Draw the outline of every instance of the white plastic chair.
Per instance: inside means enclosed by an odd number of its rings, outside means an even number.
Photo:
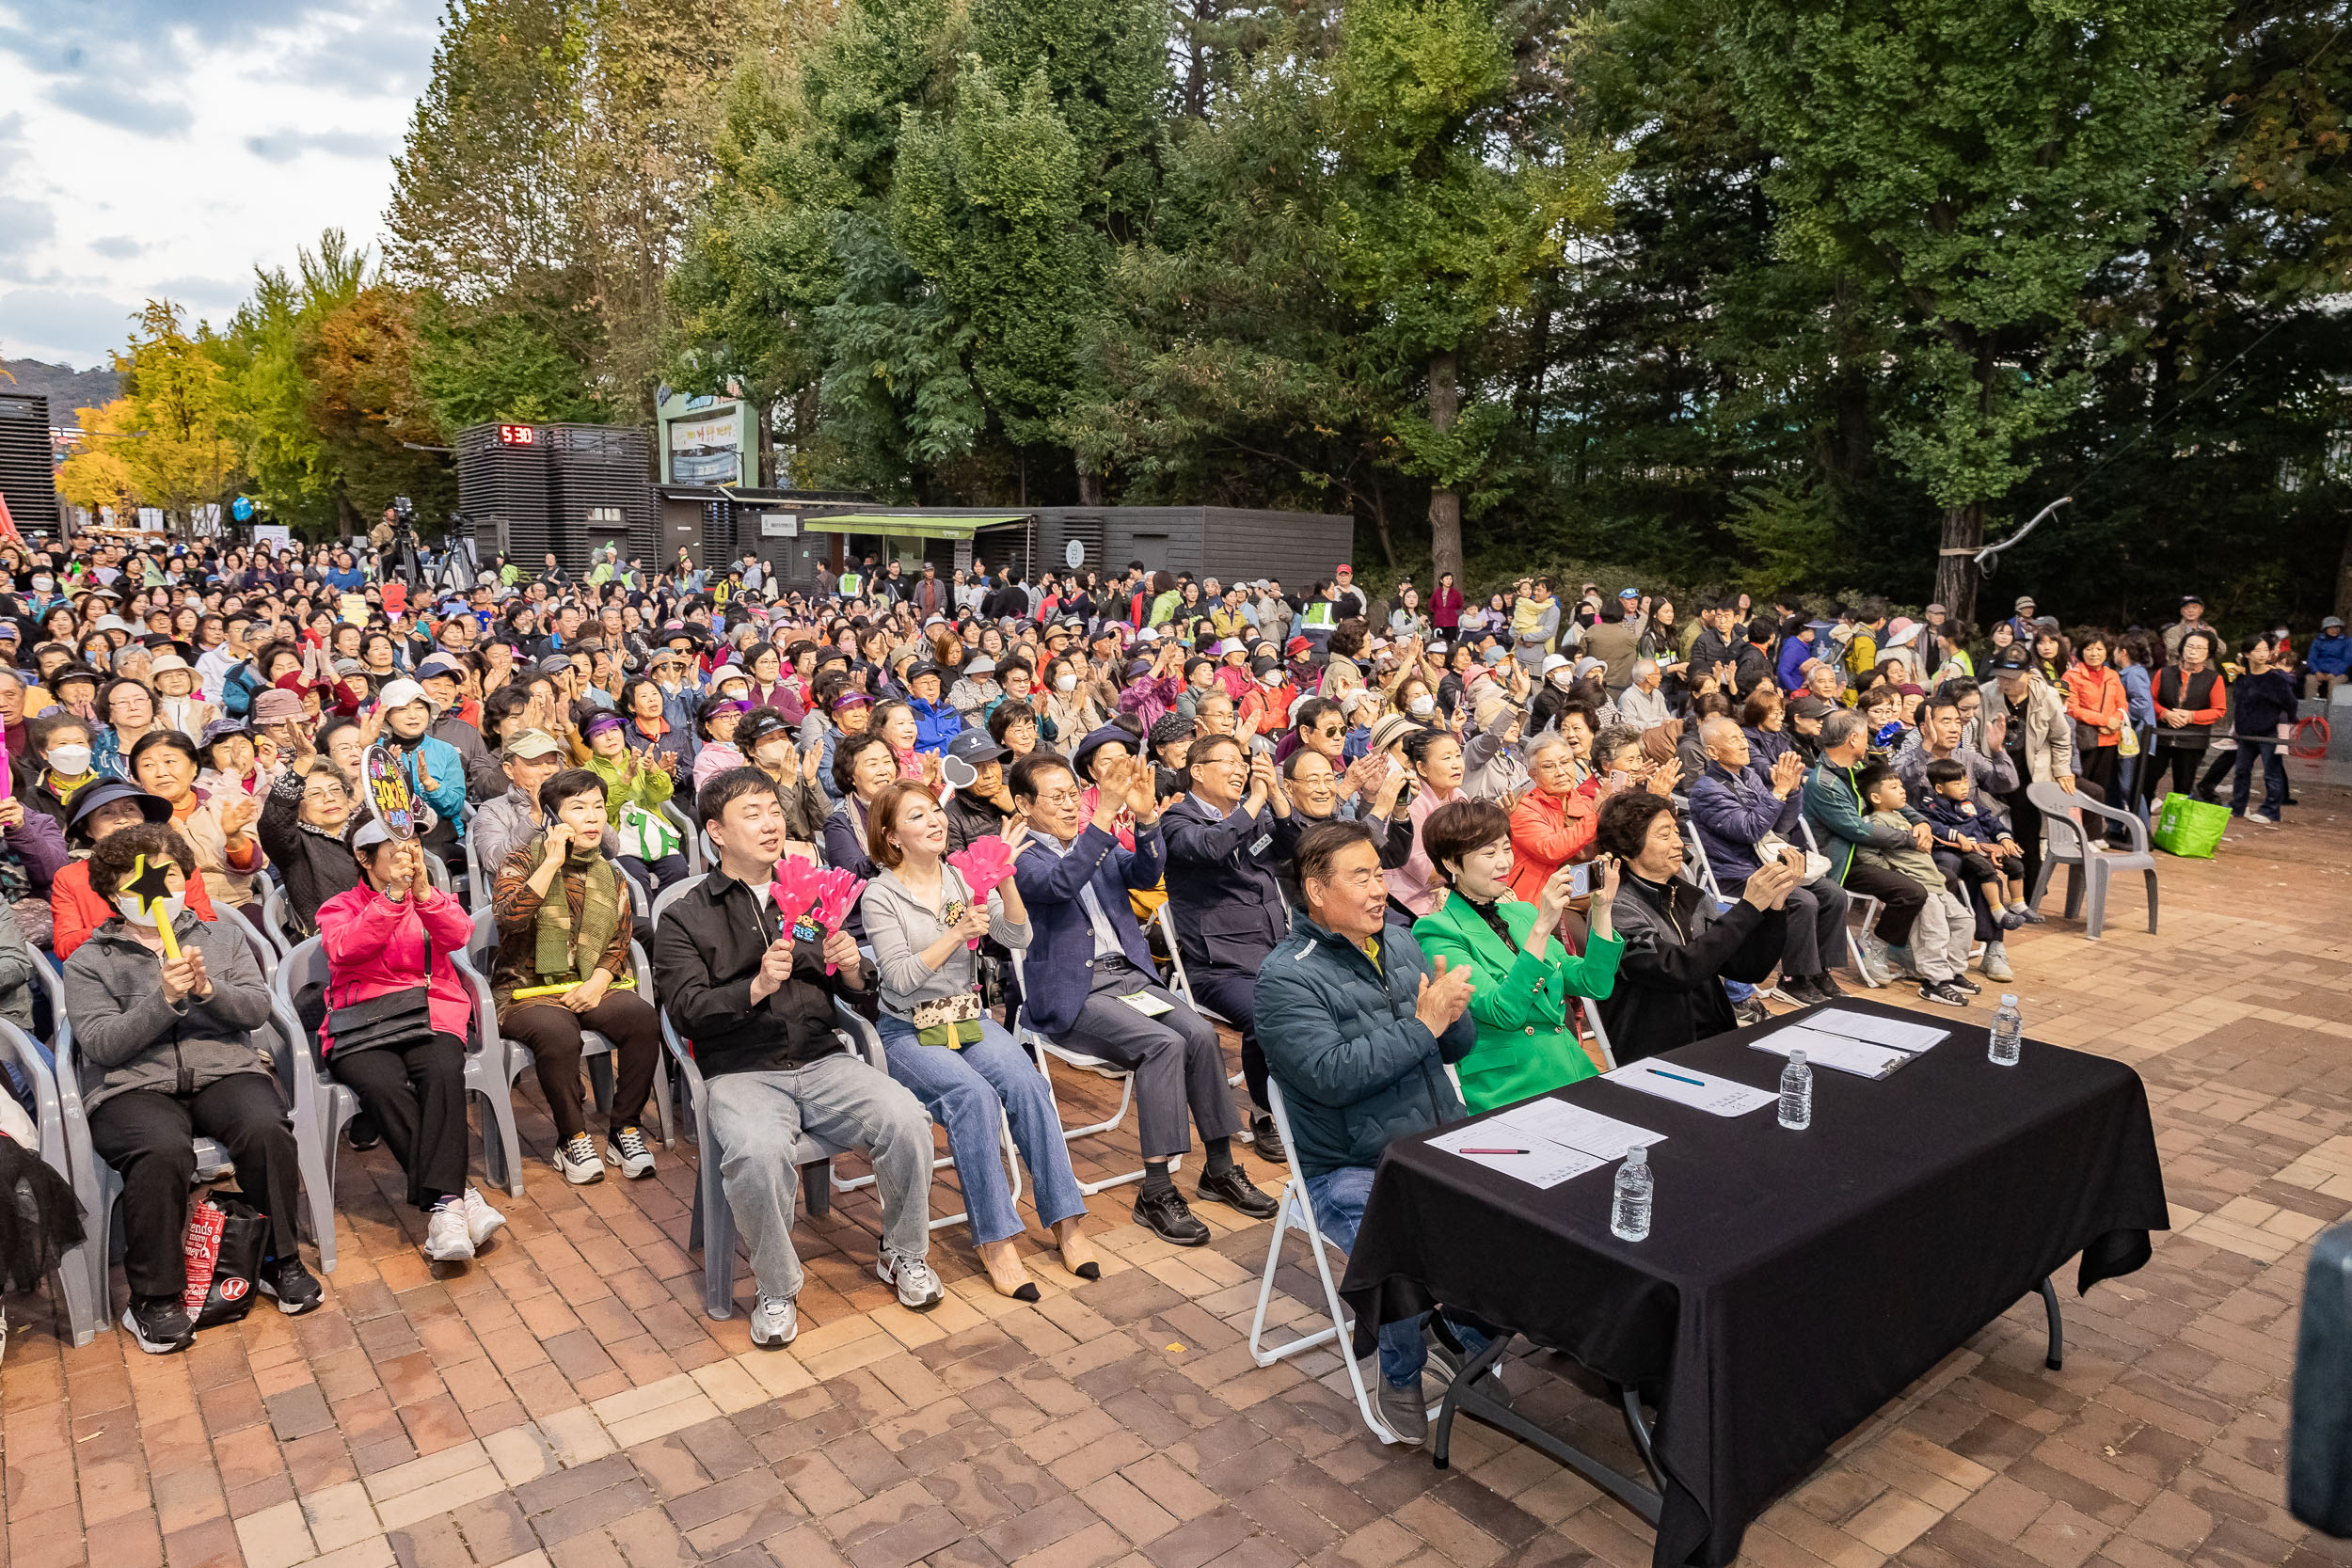
[[[0,1019],[0,1058],[13,1058],[33,1090],[33,1115],[40,1140],[39,1154],[42,1161],[80,1195],[81,1186],[69,1145],[67,1121],[48,1054],[16,1025]],[[93,1254],[97,1279],[103,1280],[105,1262],[103,1247],[86,1233],[86,1239],[61,1257],[53,1286],[73,1347],[87,1345],[101,1328],[112,1327],[104,1298],[92,1295]],[[36,967],[46,967],[45,961],[36,958]]]
[[[678,830],[682,837],[691,873],[699,877],[707,872],[710,864],[700,831],[676,803],[675,798],[660,806],[660,814]]]
[[[1122,1123],[1134,1095],[1134,1074],[1104,1059],[1057,1044],[1026,1023],[1027,1004],[1032,994],[1025,977],[1025,954],[1013,953],[1014,971],[1023,995],[1023,1006],[1013,1028],[1016,1041],[1027,1045],[1046,1083],[1059,1118],[1058,1098],[1054,1091],[1049,1057],[1072,1068],[1119,1082],[1122,1094],[1114,1115],[1104,1120],[1077,1127],[1063,1126],[1065,1142],[1113,1131]],[[1080,1191],[1089,1196],[1109,1189],[1142,1180],[1148,1172],[1140,1168],[1093,1183],[1079,1180]]]
[[[271,980],[273,1009],[279,1033],[294,1043],[292,1084],[285,1085],[293,1101],[301,1174],[323,1273],[333,1273],[337,1260],[332,1194],[337,1152],[344,1126],[361,1111],[355,1092],[329,1078],[311,1052],[316,1038],[301,1026],[294,993],[308,984],[325,985],[328,973],[321,938],[311,937],[294,946]]]
[[[598,1110],[610,1112],[614,1091],[612,1058],[616,1047],[610,1038],[583,1025],[581,1054]],[[488,974],[498,939],[495,911],[486,902],[473,915],[473,931],[466,951],[467,959],[478,973]],[[668,1076],[658,1054],[653,1084],[654,1104],[664,1147],[675,1148]],[[650,966],[642,943],[632,938],[629,959],[637,994],[650,1005],[655,1004]],[[485,1035],[497,1034],[501,1049],[521,1059],[514,1072],[518,1079],[522,1067],[536,1060],[525,1045],[506,1039],[497,1028],[495,1018],[485,1015]],[[629,879],[615,872],[620,881],[627,883]]]
[[[1864,954],[1856,930],[1868,931],[1875,926],[1883,911],[1883,901],[1875,896],[1858,892],[1849,887],[1847,891],[1851,917],[1846,932],[1851,967],[1868,989],[1882,989],[1883,984],[1864,960]],[[1809,820],[1801,814],[1799,823],[1808,850],[1820,854],[1818,839]]]
[[[280,960],[287,955],[299,938],[293,934],[292,912],[283,891],[274,878],[264,876],[262,879],[262,900],[267,938],[276,947]]]
[[[1368,1429],[1384,1446],[1399,1439],[1380,1418],[1362,1370],[1348,1340],[1354,1325],[1341,1300],[1330,1262],[1330,1252],[1337,1246],[1325,1239],[1314,1217],[1279,1082],[1268,1079],[1269,1110],[1286,1152],[1288,1172],[1279,1201],[1248,1339],[1248,1351],[1256,1366],[1268,1368],[1283,1358],[1330,1343],[1337,1349],[1347,1372],[1359,1410]],[[1267,1313],[1286,1232],[1295,1226],[1312,1253],[1323,1293],[1326,1326],[1278,1345],[1264,1344]]]
[[[2102,937],[2109,882],[2117,873],[2141,872],[2145,877],[2150,934],[2157,932],[2158,881],[2147,825],[2133,814],[2102,804],[2080,793],[2070,794],[2052,782],[2029,783],[2026,797],[2042,813],[2048,843],[2029,895],[2029,906],[2038,909],[2056,866],[2066,865],[2068,877],[2063,913],[2070,920],[2087,915],[2084,937],[2094,942]],[[2083,825],[2085,812],[2126,826],[2133,847],[2127,851],[2107,850],[2090,838]]]

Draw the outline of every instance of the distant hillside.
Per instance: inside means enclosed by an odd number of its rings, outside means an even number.
[[[118,376],[110,367],[75,371],[71,365],[47,363],[31,359],[3,359],[0,364],[14,379],[13,384],[0,379],[0,390],[46,394],[50,399],[52,420],[60,423],[71,422],[76,408],[100,405],[117,396]]]

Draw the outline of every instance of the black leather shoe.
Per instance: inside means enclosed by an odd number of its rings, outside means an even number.
[[[1842,999],[1848,994],[1827,972],[1808,977],[1809,981],[1819,999],[1823,1002],[1835,1002]]]
[[[1237,1164],[1221,1171],[1202,1175],[1198,1195],[1201,1199],[1227,1204],[1251,1219],[1269,1219],[1278,1212],[1279,1202],[1250,1182]]]
[[[363,1112],[354,1116],[346,1125],[345,1133],[348,1143],[353,1149],[362,1151],[372,1149],[382,1142],[381,1132],[372,1117]]]
[[[1209,1227],[1193,1216],[1181,1193],[1171,1187],[1160,1192],[1144,1191],[1138,1194],[1133,1211],[1135,1220],[1163,1239],[1180,1246],[1205,1245],[1211,1238]]]
[[[1251,1118],[1250,1127],[1252,1145],[1259,1158],[1278,1166],[1287,1166],[1287,1154],[1271,1114],[1258,1114]]]

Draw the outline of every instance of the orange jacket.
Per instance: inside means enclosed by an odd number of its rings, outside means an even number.
[[[1510,835],[1513,850],[1513,868],[1508,883],[1517,897],[1535,903],[1544,885],[1560,866],[1589,852],[1595,836],[1598,801],[1595,776],[1564,798],[1555,797],[1539,788],[1531,788],[1510,814]]]
[[[2117,672],[2107,666],[2092,667],[2078,661],[2065,671],[2063,678],[2067,690],[2069,716],[2092,730],[2091,746],[2111,747],[2118,743],[2118,735],[2100,728],[2105,724],[2127,722],[2127,695]]]

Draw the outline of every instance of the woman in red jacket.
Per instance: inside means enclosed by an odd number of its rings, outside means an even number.
[[[406,1174],[408,1201],[428,1216],[424,1256],[437,1261],[469,1259],[504,1220],[466,1180],[469,1155],[465,1069],[473,994],[450,959],[472,936],[473,921],[453,896],[433,888],[421,850],[413,840],[392,840],[381,820],[371,818],[349,840],[363,881],[320,906],[317,921],[330,969],[326,1000],[329,1014],[319,1039],[330,1073],[355,1093]]]
[[[1430,623],[1437,637],[1450,641],[1456,635],[1464,602],[1463,594],[1456,585],[1453,573],[1440,573],[1429,598],[1427,608]]]
[[[2114,800],[2119,739],[2128,722],[2127,696],[2119,673],[2110,666],[2111,639],[2102,631],[2086,632],[2076,651],[2076,660],[2065,669],[2063,678],[2069,715],[2076,722],[2076,768],[2077,776],[2099,786],[2102,800]]]

